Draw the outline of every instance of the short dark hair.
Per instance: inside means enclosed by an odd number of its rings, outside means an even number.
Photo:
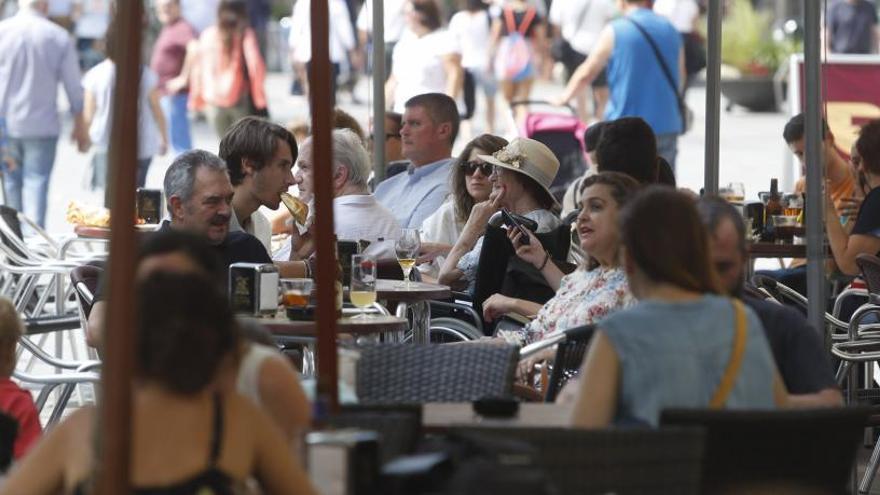
[[[627,255],[644,275],[656,283],[667,283],[688,291],[717,294],[721,292],[717,276],[711,263],[706,229],[698,214],[693,200],[687,195],[669,187],[652,184],[643,190],[625,206],[619,217],[622,241]]]
[[[861,128],[860,132],[855,144],[858,152],[861,157],[862,167],[870,173],[880,175],[880,119],[876,119],[870,121]]]
[[[442,26],[442,21],[439,8],[435,0],[411,0],[411,4],[414,11],[419,14],[421,24],[423,25],[431,31],[434,31],[438,29]]]
[[[360,139],[361,143],[365,143],[365,135],[362,127],[358,121],[350,114],[341,109],[337,108],[333,110],[332,129],[349,129]],[[295,162],[296,157],[294,157]]]
[[[741,252],[746,253],[747,247],[746,240],[745,223],[741,214],[735,207],[725,200],[716,196],[703,196],[697,203],[697,209],[704,224],[708,231],[708,235],[713,236],[723,221],[728,218],[733,224],[737,234],[737,243]]]
[[[291,133],[282,126],[259,117],[244,117],[233,124],[224,135],[219,144],[219,156],[226,162],[232,185],[236,186],[241,184],[244,178],[244,174],[242,160],[246,158],[253,160],[256,168],[261,169],[269,163],[275,153],[278,140],[287,143],[290,148],[292,157],[292,163],[296,162],[298,155],[298,148],[295,139]]]
[[[225,285],[226,267],[222,264],[215,247],[211,246],[204,237],[185,231],[177,229],[164,229],[146,236],[141,245],[138,252],[139,260],[144,260],[145,258],[173,253],[180,253],[186,256],[210,278],[221,286]]]
[[[239,340],[239,335],[231,309],[226,298],[209,278],[198,274],[156,271],[137,284],[138,322],[136,340],[137,349],[135,366],[137,375],[141,378],[154,381],[175,393],[190,395],[205,389],[215,378],[223,362],[237,351]]]
[[[585,151],[589,153],[595,151],[597,147],[602,134],[603,122],[597,122],[588,127],[584,133],[584,139]]]
[[[385,113],[385,118],[394,122],[397,127],[398,134],[402,126],[402,114],[395,112],[389,112],[391,111]]]
[[[508,144],[507,140],[501,137],[489,134],[483,134],[472,140],[468,143],[459,155],[453,165],[451,177],[452,187],[451,189],[454,206],[454,213],[457,220],[462,223],[466,222],[469,217],[475,202],[466,189],[465,166],[469,159],[471,153],[475,148],[481,150],[487,154],[493,154]]]
[[[425,93],[410,98],[405,104],[405,108],[420,107],[425,109],[434,124],[450,123],[452,126],[452,131],[450,137],[450,145],[454,144],[456,138],[459,130],[460,120],[460,115],[455,101],[447,95],[442,93]]]
[[[598,171],[614,171],[627,174],[643,184],[649,184],[657,182],[658,173],[656,137],[653,131],[646,121],[638,117],[626,117],[604,123],[596,152]]]
[[[460,0],[459,4],[461,9],[469,11],[474,12],[482,10],[488,10],[488,5],[482,0]]]
[[[657,183],[660,184],[670,186],[674,188],[678,186],[677,185],[674,170],[667,160],[661,156],[657,156],[657,162],[658,170]]]
[[[805,117],[804,113],[799,113],[790,119],[785,125],[783,132],[783,137],[786,143],[789,144],[796,142],[803,138],[805,134]],[[822,120],[822,139],[824,140],[828,130],[828,125],[824,118]]]

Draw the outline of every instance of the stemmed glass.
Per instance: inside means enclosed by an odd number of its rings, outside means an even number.
[[[351,258],[351,263],[350,299],[353,304],[360,309],[360,314],[354,318],[363,318],[367,317],[365,310],[374,304],[377,298],[376,291],[376,261],[372,256],[366,255],[353,255]]]
[[[400,285],[408,290],[410,287],[410,274],[412,269],[415,264],[420,248],[420,238],[418,229],[403,228],[401,234],[395,245],[396,255],[404,275],[405,284]]]

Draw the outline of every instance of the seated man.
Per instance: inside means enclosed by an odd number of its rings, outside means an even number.
[[[733,296],[740,297],[760,318],[777,365],[793,404],[809,407],[842,405],[842,397],[835,380],[830,361],[819,334],[800,313],[793,309],[774,303],[757,299],[743,294],[743,272],[746,261],[745,227],[742,217],[734,207],[720,198],[703,198],[698,203],[698,209],[710,235],[711,257],[723,287]]]
[[[334,224],[336,237],[341,240],[365,240],[371,243],[365,254],[372,254],[380,258],[395,258],[394,241],[400,236],[400,227],[393,213],[377,202],[375,196],[369,192],[367,184],[370,172],[370,159],[359,138],[355,133],[347,129],[337,129],[332,132],[333,162],[332,182],[334,202]],[[308,195],[313,194],[313,176],[315,165],[312,150],[313,145],[312,138],[308,137],[303,144],[297,165],[296,182],[301,192]],[[289,259],[305,259],[314,252],[311,232],[307,232],[301,236],[292,238],[286,249],[294,248]]]
[[[403,123],[400,133],[402,140],[402,153],[411,162],[406,172],[393,176],[378,184],[375,191],[376,199],[393,213],[402,228],[420,228],[424,219],[437,210],[449,195],[449,185],[452,148],[459,129],[459,114],[454,100],[445,94],[429,93],[416,96],[406,102]]]
[[[865,193],[856,186],[857,181],[853,170],[837,149],[834,137],[824,120],[822,121],[823,129],[822,158],[828,183],[828,192],[836,210],[835,218],[840,218],[848,233],[852,228]],[[801,113],[791,118],[786,124],[783,131],[783,137],[788,147],[800,162],[802,175],[795,185],[795,193],[806,193],[806,165],[804,156],[805,142],[805,115]],[[802,294],[806,294],[806,259],[794,259],[786,269],[759,271],[758,273],[775,279]]]
[[[603,122],[601,133],[596,149],[596,168],[598,172],[612,171],[627,174],[644,185],[658,182],[658,159],[656,139],[653,131],[646,121],[638,117],[624,117],[613,121]]]
[[[271,227],[269,221],[258,209],[262,205],[276,211],[280,204],[280,193],[285,192],[294,182],[292,168],[298,153],[297,144],[291,133],[281,126],[260,118],[244,117],[231,126],[221,140],[219,146],[219,157],[225,161],[234,190],[230,220],[230,231],[244,231],[257,237],[267,250],[271,253]]]

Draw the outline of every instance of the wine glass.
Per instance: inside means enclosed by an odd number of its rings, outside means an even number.
[[[401,234],[395,244],[396,256],[403,272],[405,283],[401,285],[407,289],[410,289],[410,274],[412,269],[415,264],[420,248],[420,238],[418,229],[403,228]]]
[[[371,255],[353,255],[351,258],[351,266],[350,297],[351,303],[360,309],[360,314],[355,318],[365,318],[366,314],[365,310],[376,302],[376,261]]]

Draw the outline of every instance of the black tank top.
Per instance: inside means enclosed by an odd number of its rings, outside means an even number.
[[[158,487],[148,487],[134,488],[133,493],[137,495],[234,495],[241,493],[241,483],[237,481],[218,468],[216,464],[222,451],[222,443],[224,424],[223,402],[220,395],[216,394],[213,398],[213,425],[209,461],[207,468],[183,481],[169,485]],[[73,495],[86,495],[92,492],[85,480],[76,487]]]

